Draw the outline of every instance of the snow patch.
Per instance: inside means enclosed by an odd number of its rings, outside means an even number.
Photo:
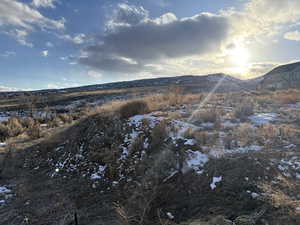
[[[193,169],[199,174],[200,174],[204,171],[199,168],[202,167],[209,161],[209,160],[208,156],[205,154],[197,151],[187,150],[188,156],[188,160],[186,162],[188,167]]]
[[[0,142],[0,147],[5,147],[7,144],[4,142]]]
[[[129,118],[129,123],[132,125],[136,125],[134,126],[138,127],[142,125],[142,121],[145,119],[147,119],[148,120],[150,124],[148,125],[152,128],[154,128],[156,124],[162,120],[162,118],[160,117],[156,117],[151,114],[147,114],[143,115],[136,115],[132,117]]]
[[[195,145],[195,140],[193,139],[187,139],[184,143],[184,145]]]
[[[5,121],[9,120],[10,117],[9,116],[1,115],[0,116],[0,121]]]
[[[12,190],[11,190],[4,186],[0,186],[0,206],[4,205],[9,198],[13,197]]]
[[[252,123],[254,123],[256,125],[263,125],[271,122],[275,120],[278,116],[278,114],[276,113],[260,113],[258,114],[253,115],[249,117],[248,117]]]
[[[249,146],[241,147],[234,149],[228,150],[230,149],[225,150],[226,153],[246,153],[252,151],[259,151],[263,149],[263,147],[258,145],[251,145]]]
[[[166,213],[169,219],[173,220],[175,218],[172,214],[171,212],[168,212]]]
[[[210,184],[211,190],[214,190],[216,187],[216,183],[218,183],[222,181],[222,176],[218,177],[213,177],[212,183]]]
[[[94,172],[96,173],[91,174],[91,179],[94,180],[101,179],[103,177],[105,169],[106,169],[106,166],[99,166],[98,169],[98,171]]]

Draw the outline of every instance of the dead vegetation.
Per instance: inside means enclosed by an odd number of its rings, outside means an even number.
[[[295,210],[299,205],[299,183],[295,177],[297,173],[291,168],[281,171],[278,163],[283,163],[287,156],[293,157],[297,156],[297,151],[286,148],[294,144],[293,149],[298,149],[299,126],[289,121],[296,121],[295,113],[278,111],[278,121],[259,125],[254,124],[249,120],[249,116],[278,105],[274,92],[258,93],[222,94],[215,95],[199,110],[198,104],[207,96],[203,94],[183,94],[181,89],[173,87],[171,93],[150,95],[143,97],[137,96],[134,100],[110,102],[94,108],[89,107],[77,113],[48,114],[45,118],[12,118],[6,122],[0,123],[0,141],[5,141],[12,137],[25,134],[32,140],[40,138],[47,131],[55,133],[51,129],[58,127],[71,126],[66,131],[50,137],[26,150],[20,156],[13,151],[8,151],[2,171],[10,178],[20,176],[24,178],[14,189],[18,196],[13,204],[14,209],[23,220],[26,216],[33,225],[51,224],[60,223],[64,225],[72,222],[74,210],[78,213],[80,224],[161,225],[193,224],[215,225],[225,221],[232,221],[240,215],[250,215],[266,204],[271,205],[269,210],[256,225],[262,225],[264,220],[273,225],[291,224],[297,225],[300,220],[299,214]],[[190,152],[205,154],[209,156],[209,161],[202,167],[200,172],[193,169],[184,170]],[[145,114],[161,119],[156,123],[146,118],[133,125],[128,122],[129,117]],[[240,148],[246,149],[250,146],[258,146],[263,150],[240,152]],[[222,181],[216,184],[216,188],[211,188],[213,177],[222,177]],[[175,128],[175,123],[189,125],[188,129]],[[9,168],[11,160],[19,163]],[[140,124],[134,133],[131,128]],[[246,96],[242,102],[240,95]],[[28,207],[23,205],[30,200]],[[256,198],[265,194],[265,198]],[[225,155],[226,150],[232,154]]]
[[[149,112],[149,108],[146,102],[144,101],[131,101],[133,102],[129,102],[120,107],[119,112],[121,117],[126,119],[127,118],[137,115],[140,115],[145,114]]]

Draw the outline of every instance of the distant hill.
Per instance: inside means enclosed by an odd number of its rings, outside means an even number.
[[[240,90],[244,82],[243,81],[228,75],[221,73],[216,74],[202,75],[189,75],[170,77],[166,77],[145,79],[129,81],[118,82],[103,84],[94,85],[78,87],[73,88],[63,89],[60,91],[71,91],[88,90],[111,89],[127,88],[142,87],[159,87],[177,85],[184,86],[188,86],[193,89],[195,88],[199,91],[207,91],[211,89],[220,81],[220,84],[218,90],[221,91],[236,90]]]
[[[71,88],[61,89],[51,89],[45,90],[31,91],[31,93],[47,94],[50,93],[68,93],[86,91],[106,90],[113,89],[131,88],[154,87],[165,87],[175,85],[179,85],[187,88],[191,92],[206,92],[211,90],[217,85],[216,91],[221,92],[233,91],[237,91],[245,89],[250,85],[246,82],[228,75],[221,73],[216,74],[202,75],[188,75],[171,77],[167,77],[144,79],[138,80],[117,82],[84,86]],[[0,95],[9,95],[22,94],[22,92],[2,92]]]
[[[297,63],[293,63],[279,66],[275,68],[266,74],[261,78],[263,78],[259,83],[258,87],[261,88],[273,88],[277,89],[294,88],[299,88],[300,86],[300,62],[295,62]]]

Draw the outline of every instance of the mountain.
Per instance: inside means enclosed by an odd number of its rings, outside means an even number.
[[[143,87],[159,87],[170,86],[174,85],[187,86],[192,89],[197,89],[197,92],[202,91],[208,91],[214,87],[219,81],[220,83],[218,90],[221,91],[230,90],[234,91],[235,90],[239,90],[244,82],[227,74],[219,73],[218,74],[200,75],[189,75],[170,77],[166,77],[145,79],[129,81],[118,82],[103,84],[85,86],[65,89],[60,91],[72,91],[87,90],[112,89],[128,88]]]
[[[261,88],[272,88],[279,89],[292,88],[296,88],[300,87],[300,62],[295,62],[297,63],[293,63],[279,66],[275,68],[266,74],[261,78],[263,78],[259,83],[258,87]]]
[[[116,82],[111,83],[99,84],[84,86],[70,88],[60,89],[53,89],[41,90],[26,92],[29,93],[38,94],[42,95],[52,93],[68,93],[88,91],[106,90],[113,89],[139,88],[148,87],[166,87],[175,85],[179,85],[186,88],[189,92],[206,92],[211,90],[217,85],[216,91],[218,92],[237,91],[247,89],[248,83],[239,79],[233,77],[222,73],[216,73],[218,74],[200,75],[189,75],[169,77],[165,77],[155,78]],[[24,92],[1,92],[0,95],[16,95],[21,94]]]

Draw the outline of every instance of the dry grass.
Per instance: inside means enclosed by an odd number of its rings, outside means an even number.
[[[275,97],[280,104],[294,104],[300,101],[300,94],[299,90],[289,90],[287,91],[281,91],[275,94]]]
[[[0,123],[0,141],[2,142],[6,140],[10,135],[9,135],[10,133],[9,128],[5,125],[2,123]]]
[[[147,103],[145,101],[135,100],[137,101],[132,101],[127,103],[120,107],[119,112],[121,118],[128,118],[137,115],[141,114],[145,114],[149,112],[149,108]]]
[[[27,117],[22,119],[20,120],[22,121],[20,121],[23,126],[23,127],[27,128],[31,127],[35,124],[35,120],[31,117]]]
[[[217,109],[216,108],[212,108],[212,109],[201,110],[197,111],[193,114],[192,119],[195,122],[200,122],[204,123],[209,122],[214,123],[218,121],[219,119],[219,113]]]
[[[258,135],[256,129],[252,125],[247,123],[243,123],[233,131],[234,138],[237,140],[238,140],[240,146],[243,147],[255,144],[258,139]]]
[[[242,120],[246,118],[254,113],[254,104],[252,100],[250,99],[246,99],[236,107],[235,110],[234,114],[236,118],[242,119]]]
[[[23,133],[24,129],[24,128],[18,118],[13,117],[9,119],[7,125],[9,129],[9,136],[14,137],[19,135]]]
[[[27,135],[32,139],[37,139],[42,137],[42,133],[41,128],[39,123],[36,123],[32,125],[27,129]]]
[[[165,140],[168,136],[168,132],[167,125],[166,121],[160,121],[153,129],[151,135],[151,148],[156,149],[158,148],[159,150],[163,144]]]
[[[63,114],[59,114],[58,116],[60,120],[64,123],[71,123],[73,119],[71,115],[69,114],[65,114],[67,113]]]

